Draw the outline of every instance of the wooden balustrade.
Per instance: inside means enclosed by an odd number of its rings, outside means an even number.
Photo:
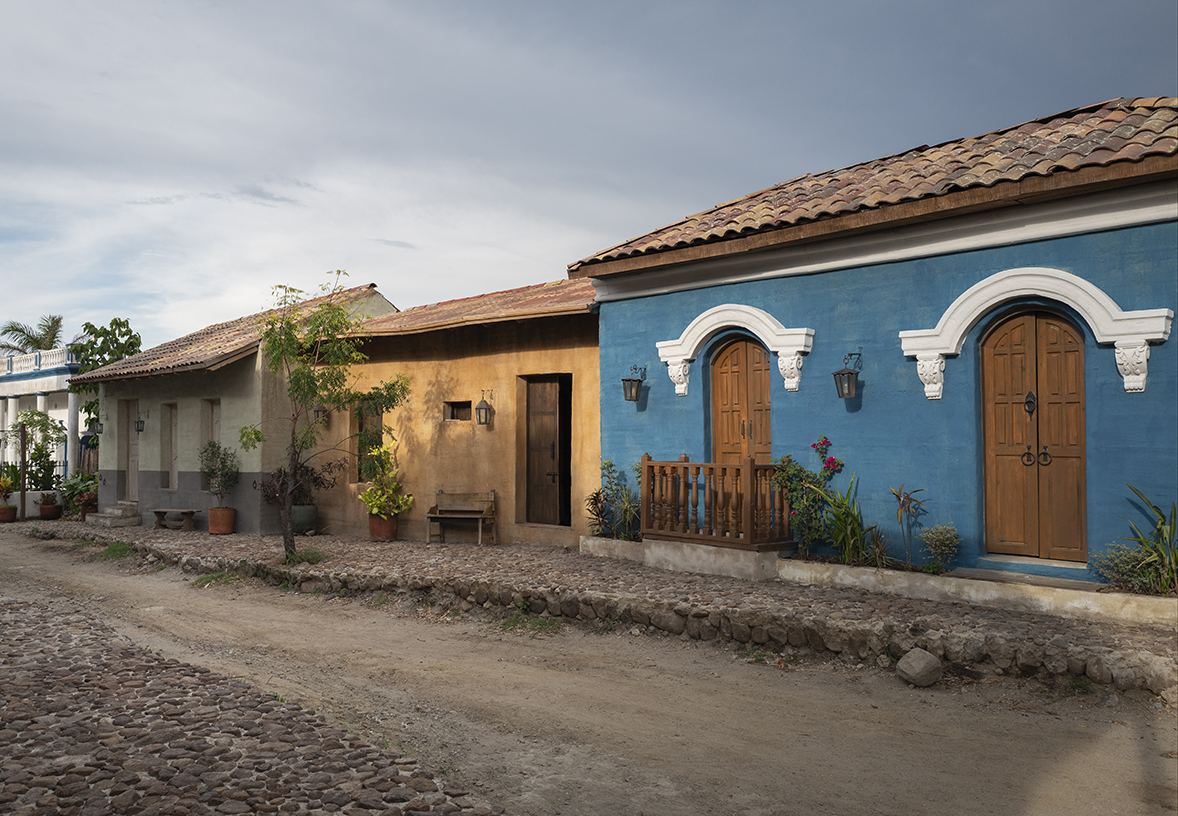
[[[657,462],[644,455],[641,462],[641,531],[644,537],[682,541],[732,548],[765,551],[783,548],[791,542],[788,502],[783,491],[772,482],[777,466],[756,464],[751,457],[738,464],[688,462],[686,455],[674,462]]]

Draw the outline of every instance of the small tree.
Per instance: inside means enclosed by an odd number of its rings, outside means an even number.
[[[350,314],[340,280],[345,273],[337,270],[333,283],[324,286],[320,297],[307,301],[303,291],[287,286],[275,286],[276,308],[262,316],[260,347],[267,369],[282,381],[289,399],[289,415],[264,419],[261,424],[279,423],[286,445],[286,464],[275,476],[285,558],[291,563],[296,553],[291,515],[294,496],[298,488],[297,476],[317,455],[340,452],[352,436],[321,452],[311,452],[321,443],[324,421],[314,419],[315,407],[322,404],[337,412],[363,411],[370,416],[379,416],[403,403],[408,394],[408,379],[401,375],[362,391],[357,386],[359,379],[352,368],[368,358],[361,350],[364,339],[359,320]],[[251,451],[267,439],[257,424],[241,428],[240,439],[243,449]],[[360,453],[380,445],[380,439],[359,439]],[[372,429],[377,437],[391,436],[391,427]]]
[[[218,498],[218,507],[224,507],[224,497],[231,492],[239,481],[240,471],[236,452],[214,441],[209,441],[202,448],[199,454],[200,474],[207,484],[209,492]]]
[[[141,349],[141,336],[132,330],[128,320],[114,317],[106,328],[87,322],[83,324],[84,340],[71,344],[70,350],[77,358],[80,364],[79,374],[83,374],[138,353]],[[81,406],[89,426],[98,420],[99,404],[96,388],[85,386],[75,386],[71,384],[70,389],[74,393],[95,395],[93,399],[88,400]]]

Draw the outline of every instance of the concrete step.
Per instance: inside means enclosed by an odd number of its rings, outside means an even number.
[[[133,517],[110,515],[103,513],[93,513],[87,515],[86,523],[94,526],[107,528],[124,527],[141,526],[142,522],[140,517]]]

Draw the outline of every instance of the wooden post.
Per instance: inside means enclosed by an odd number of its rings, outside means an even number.
[[[651,460],[649,453],[644,453],[641,459],[640,494],[640,532],[644,534],[651,529],[651,482],[654,475],[647,465]]]
[[[743,539],[746,544],[753,544],[755,536],[754,517],[756,496],[755,475],[755,461],[753,457],[745,457],[742,469],[742,482],[743,498],[742,515],[742,527]]]
[[[19,503],[20,507],[19,520],[23,522],[27,520],[26,505],[27,454],[27,430],[23,422],[20,426],[20,498]]]

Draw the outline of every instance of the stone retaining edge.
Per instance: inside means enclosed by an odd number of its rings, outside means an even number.
[[[1052,674],[1086,676],[1094,682],[1126,690],[1144,687],[1157,695],[1178,685],[1178,658],[1160,656],[1142,650],[1073,646],[1058,638],[1043,644],[1009,640],[1000,634],[924,629],[918,632],[894,620],[846,621],[789,612],[770,613],[710,605],[659,602],[636,596],[587,592],[564,586],[518,586],[465,577],[318,570],[308,565],[268,565],[246,559],[179,555],[148,543],[131,543],[136,552],[193,573],[231,572],[308,592],[352,592],[361,593],[414,591],[449,592],[469,611],[475,606],[525,609],[531,613],[589,621],[599,620],[650,626],[672,635],[707,641],[717,638],[755,645],[807,647],[816,652],[828,650],[854,662],[885,655],[891,664],[917,646],[946,661],[968,665],[989,664],[1005,673],[1030,674],[1042,667]],[[91,541],[119,541],[117,535],[95,529]]]
[[[1021,584],[1008,584],[946,576],[936,576],[917,573],[783,559],[778,562],[778,575],[781,579],[816,585],[831,585],[861,589],[917,599],[940,601],[962,601],[987,607],[1097,621],[1111,621],[1126,625],[1178,629],[1178,599],[1117,593],[1103,593]]]

